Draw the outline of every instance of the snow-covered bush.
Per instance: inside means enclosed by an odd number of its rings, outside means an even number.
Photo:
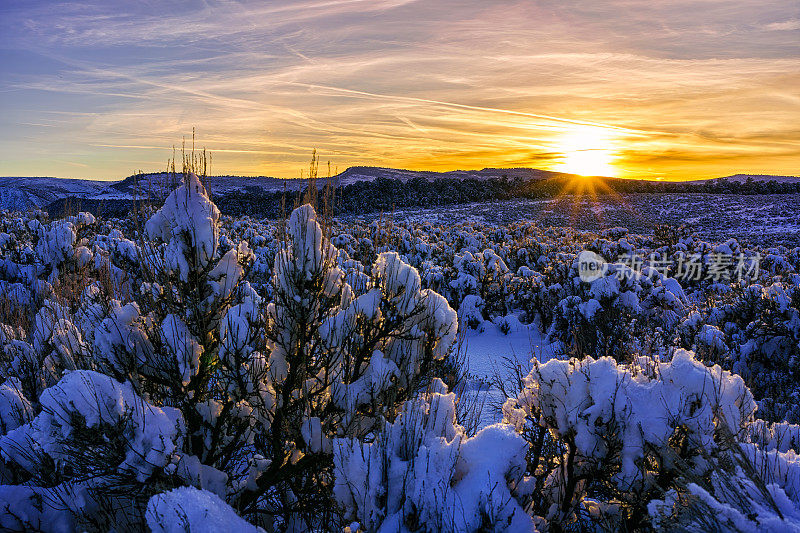
[[[702,530],[702,522],[694,522],[699,516],[721,530],[745,530],[800,527],[798,480],[800,468],[793,451],[784,453],[764,448],[752,440],[756,402],[741,378],[716,366],[706,367],[689,352],[677,349],[670,362],[659,362],[645,356],[625,366],[608,357],[550,361],[534,366],[519,397],[508,400],[503,408],[506,422],[514,425],[532,444],[528,472],[538,477],[530,504],[555,530],[589,524],[612,529],[634,530],[654,526],[670,530],[676,527]],[[703,514],[706,509],[728,509],[719,516]]]
[[[258,505],[263,494],[283,499],[287,514],[317,512],[324,503],[313,498],[323,496],[331,450],[331,439],[338,437],[363,438],[384,418],[393,419],[402,400],[414,394],[435,360],[445,357],[455,337],[457,325],[455,313],[440,295],[420,288],[420,276],[395,253],[380,253],[372,268],[372,275],[363,294],[356,297],[336,262],[337,250],[324,238],[313,209],[306,204],[293,212],[288,225],[289,241],[276,257],[274,273],[275,301],[267,306],[266,352],[268,356],[268,381],[275,398],[274,413],[271,417],[271,432],[283,436],[279,447],[270,442],[259,470],[254,471],[241,499],[244,505]],[[226,358],[253,350],[246,341],[237,343],[242,349],[226,350]],[[289,492],[294,494],[295,501],[284,499]]]
[[[169,482],[169,469],[174,470],[180,459],[180,448],[185,432],[180,411],[170,407],[159,408],[149,404],[134,391],[130,384],[122,384],[107,376],[91,371],[78,370],[67,373],[56,385],[45,390],[39,398],[40,412],[31,419],[30,405],[20,421],[31,420],[0,436],[0,455],[6,467],[2,482],[13,486],[5,487],[9,498],[0,521],[12,530],[25,530],[49,516],[52,521],[44,530],[60,530],[58,523],[97,528],[128,527],[140,520],[141,507],[150,495]],[[39,499],[41,516],[36,514],[29,498]],[[20,518],[18,524],[8,520],[8,516]],[[17,403],[25,406],[26,400],[18,396]]]
[[[525,489],[526,443],[510,426],[498,424],[484,428],[471,438],[466,435],[463,428],[455,423],[456,399],[453,393],[447,394],[445,385],[437,380],[432,384],[431,391],[406,404],[401,415],[394,422],[385,426],[374,441],[368,443],[354,439],[335,439],[333,443],[336,480],[334,491],[337,502],[344,508],[345,518],[359,522],[365,531],[431,532],[492,531],[534,531],[534,522],[519,502]]]
[[[560,301],[554,310],[552,322],[548,331],[548,337],[563,342],[566,353],[576,356],[589,355],[595,357],[610,356],[622,361],[633,354],[662,351],[671,338],[671,333],[686,309],[687,298],[678,282],[652,269],[645,269],[639,273],[622,264],[611,263],[602,276],[590,282],[581,281],[577,274],[575,263],[571,269],[572,279],[564,284],[563,289],[567,296]]]
[[[212,531],[220,533],[256,533],[265,531],[250,524],[244,520],[216,494],[191,487],[181,487],[153,496],[148,503],[146,513],[146,522],[151,531],[155,533],[182,533],[188,531]]]
[[[137,286],[129,301],[112,298],[107,285],[89,281],[73,306],[45,299],[28,336],[6,326],[2,327],[0,481],[10,486],[8,516],[31,516],[8,528],[26,529],[51,517],[68,528],[137,529],[147,520],[151,527],[173,528],[184,504],[191,510],[218,497],[247,519],[268,527],[303,529],[329,523],[337,516],[331,501],[333,438],[367,439],[386,420],[394,420],[402,403],[428,382],[436,361],[446,358],[457,332],[457,316],[442,296],[422,287],[418,272],[393,252],[380,252],[367,274],[333,247],[323,233],[313,208],[307,204],[293,211],[271,268],[270,291],[262,295],[245,279],[255,256],[246,241],[220,237],[220,214],[195,174],[189,174],[145,224],[145,237],[135,244],[114,231],[94,244],[113,263],[114,254],[142,258]],[[39,516],[24,514],[36,497],[57,509]],[[180,491],[158,496],[162,491],[189,486],[204,492]],[[58,254],[71,256],[66,243]]]
[[[453,267],[455,278],[449,282],[449,286],[455,298],[462,300],[469,295],[477,295],[485,303],[482,310],[483,318],[487,319],[508,314],[508,297],[509,269],[503,259],[492,248],[486,248],[482,252],[475,254],[467,250],[455,255]]]
[[[759,417],[775,421],[788,420],[795,423],[800,422],[800,393],[796,386],[800,377],[800,275],[792,274],[767,286],[759,284],[736,286],[730,291],[714,300],[714,305],[703,312],[693,312],[681,324],[683,347],[695,347],[704,360],[714,361],[741,375],[759,402]]]

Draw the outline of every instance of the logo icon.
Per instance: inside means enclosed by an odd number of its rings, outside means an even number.
[[[580,279],[585,282],[591,282],[596,280],[604,275],[608,267],[607,262],[599,255],[591,251],[583,250],[578,256],[578,271]]]

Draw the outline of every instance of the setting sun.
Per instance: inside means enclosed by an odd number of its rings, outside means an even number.
[[[557,167],[557,171],[588,176],[602,176],[617,177],[618,171],[613,164],[616,158],[616,141],[613,135],[608,129],[592,126],[578,126],[566,132],[557,141],[556,148],[562,155],[561,160]]]

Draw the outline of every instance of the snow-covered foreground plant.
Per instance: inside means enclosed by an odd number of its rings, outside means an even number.
[[[393,424],[388,424],[374,441],[367,443],[352,439],[335,439],[333,444],[336,469],[335,497],[345,510],[346,518],[359,521],[366,531],[436,531],[449,532],[478,531],[488,527],[495,531],[534,531],[534,521],[521,504],[526,488],[523,476],[525,472],[527,444],[511,425],[497,424],[484,428],[473,437],[467,437],[463,428],[455,423],[456,399],[439,380],[432,384],[430,392],[406,403],[402,413]]]
[[[365,439],[385,420],[394,420],[403,401],[422,387],[435,360],[445,358],[456,333],[457,317],[442,296],[421,288],[420,276],[394,253],[381,253],[357,294],[345,280],[337,251],[324,237],[312,206],[300,206],[289,218],[286,238],[275,258],[272,301],[266,301],[243,279],[253,256],[246,242],[220,251],[219,213],[197,178],[190,174],[145,226],[147,238],[139,248],[144,283],[132,302],[104,301],[99,285],[88,286],[82,311],[74,314],[53,300],[37,314],[31,344],[8,328],[4,328],[0,448],[3,499],[0,522],[5,530],[137,529],[143,524],[172,524],[183,498],[191,510],[206,502],[226,502],[254,523],[296,529],[324,526],[338,512],[331,504],[333,438]],[[161,495],[165,490],[188,485],[206,492],[179,491]],[[190,523],[198,519],[187,511]]]
[[[603,276],[589,283],[580,281],[575,262],[559,291],[565,296],[555,306],[548,334],[550,338],[563,342],[566,352],[573,355],[610,356],[621,361],[634,354],[660,350],[670,340],[669,335],[686,309],[687,298],[678,281],[652,269],[646,268],[640,274],[621,264],[610,264]]]
[[[779,451],[762,432],[796,431],[796,427],[768,429],[753,419],[757,404],[741,378],[716,366],[707,367],[695,359],[693,353],[678,349],[667,363],[643,357],[626,366],[609,357],[551,361],[536,365],[525,381],[526,386],[518,398],[508,400],[504,408],[505,420],[519,430],[531,444],[527,473],[535,478],[529,496],[530,509],[544,518],[551,529],[558,531],[568,527],[596,527],[614,530],[635,530],[651,527],[666,530],[778,531],[800,529],[800,464],[794,451]]]
[[[745,286],[737,286],[719,298],[718,304],[703,312],[695,312],[686,318],[681,326],[683,344],[703,352],[706,360],[718,361],[743,377],[759,401],[759,417],[775,421],[787,420],[794,423],[800,422],[800,390],[797,386],[800,380],[800,274],[791,274],[768,285],[756,283]]]

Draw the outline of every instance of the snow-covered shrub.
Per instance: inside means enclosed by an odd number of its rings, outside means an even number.
[[[684,481],[685,487],[667,490],[663,499],[655,499],[648,504],[648,510],[653,528],[658,531],[674,531],[678,523],[684,531],[729,531],[742,533],[752,531],[800,531],[800,500],[797,489],[800,482],[800,464],[794,451],[787,453],[762,450],[751,443],[733,444],[726,461],[717,461],[716,468],[705,480]]]
[[[151,527],[174,527],[185,502],[194,510],[211,494],[235,508],[240,515],[264,526],[301,529],[329,524],[338,515],[331,503],[333,438],[367,439],[385,421],[395,419],[404,399],[414,396],[449,352],[457,332],[457,316],[442,296],[422,287],[418,272],[393,252],[380,252],[368,270],[333,247],[323,234],[312,207],[303,205],[292,213],[281,241],[276,243],[268,289],[260,293],[245,279],[255,256],[246,241],[221,235],[219,213],[197,176],[189,174],[145,224],[145,236],[136,244],[118,232],[94,241],[98,254],[109,261],[143,259],[129,283],[135,292],[115,294],[101,280],[88,278],[76,300],[64,304],[50,291],[27,334],[5,325],[0,328],[3,343],[0,361],[0,428],[0,476],[9,489],[8,516],[27,517],[12,528],[36,527],[49,516],[43,509],[52,504],[60,509],[53,521],[71,528],[136,529],[143,527],[146,506]],[[35,499],[42,501],[39,515],[24,514]],[[150,497],[178,487],[194,487],[202,492],[185,491]],[[85,274],[100,275],[100,270],[84,270]],[[67,245],[57,249],[70,257]]]
[[[0,456],[8,468],[3,483],[28,486],[17,490],[4,512],[9,515],[30,517],[30,496],[39,499],[40,505],[53,507],[49,512],[54,523],[62,522],[107,527],[134,524],[140,519],[141,508],[161,484],[168,483],[169,471],[180,459],[180,449],[184,433],[183,420],[179,411],[170,407],[159,408],[149,404],[137,394],[129,384],[121,384],[107,376],[90,371],[74,371],[66,374],[56,385],[45,390],[38,399],[42,409],[33,419],[0,437]]]
[[[483,300],[480,296],[473,294],[468,294],[461,302],[459,306],[459,314],[460,324],[464,327],[477,330],[482,330],[484,321],[484,310],[485,304]]]
[[[749,285],[736,285],[731,291],[712,300],[713,305],[702,312],[693,312],[682,323],[681,344],[686,347],[695,346],[701,358],[720,364],[743,377],[759,403],[759,417],[774,421],[788,420],[795,423],[800,422],[800,393],[796,386],[800,377],[800,283],[800,276],[793,274],[767,286],[756,283]]]
[[[655,526],[668,529],[691,528],[696,512],[704,510],[700,504],[688,511],[696,500],[710,508],[731,508],[727,515],[705,517],[709,524],[725,530],[744,525],[763,528],[798,527],[798,477],[800,469],[793,452],[770,451],[751,442],[756,402],[741,378],[716,366],[706,367],[689,352],[677,349],[670,362],[661,362],[645,357],[625,366],[608,357],[550,361],[535,365],[520,396],[507,401],[503,409],[506,420],[528,437],[535,452],[528,471],[538,477],[532,499],[533,510],[542,514],[556,531],[584,524],[629,530]],[[550,441],[548,453],[542,454],[542,441]],[[755,488],[768,484],[769,494]],[[768,508],[778,502],[779,508]]]
[[[588,355],[595,357],[611,356],[621,361],[633,354],[663,350],[686,307],[687,298],[677,281],[651,269],[639,273],[622,264],[613,263],[608,265],[604,275],[590,282],[581,281],[573,267],[574,277],[563,288],[568,295],[560,301],[554,311],[553,320],[548,331],[548,336],[563,343],[568,354],[579,356]]]
[[[519,267],[516,278],[512,280],[512,285],[515,303],[524,314],[527,321],[536,323],[545,331],[550,327],[554,319],[556,308],[573,285],[575,274],[571,269],[576,255],[560,252],[552,252],[545,255],[540,255],[539,260],[544,262],[540,269],[539,265],[524,266]],[[533,266],[541,270],[533,270]]]
[[[657,224],[654,229],[654,239],[656,243],[666,246],[675,246],[683,240],[692,236],[694,232],[692,227],[687,224],[682,224],[678,225],[672,224]]]
[[[33,415],[33,410],[29,400],[23,395],[21,383],[16,379],[11,378],[5,381],[0,387],[0,437],[30,421]]]
[[[82,212],[77,215],[66,219],[54,221],[47,226],[40,226],[37,231],[35,249],[38,265],[39,275],[46,275],[49,282],[54,283],[58,278],[62,270],[78,271],[90,264],[93,258],[92,252],[84,244],[83,235],[89,231],[96,223],[95,217],[89,213]]]
[[[455,394],[446,392],[446,387],[437,379],[429,392],[406,404],[401,415],[394,422],[385,426],[374,441],[368,443],[353,439],[335,439],[333,444],[336,480],[334,493],[348,520],[355,520],[367,531],[431,532],[494,531],[534,531],[534,522],[520,503],[520,493],[525,487],[524,473],[527,444],[510,426],[498,424],[486,427],[470,438],[455,421]]]
[[[265,531],[250,524],[244,520],[216,494],[191,487],[180,487],[167,492],[154,495],[147,504],[146,517],[147,525],[153,533],[182,533],[188,531],[212,531],[220,533],[256,533]]]
[[[503,259],[492,248],[486,248],[482,252],[474,254],[466,249],[462,253],[456,254],[453,265],[455,278],[448,284],[455,297],[461,300],[468,295],[478,295],[484,303],[482,311],[485,319],[507,314],[509,273],[509,269]]]
[[[0,353],[0,378],[16,382],[24,396],[36,404],[40,395],[45,388],[54,385],[60,378],[64,371],[90,366],[88,348],[80,328],[72,321],[76,319],[69,309],[55,301],[49,299],[44,301],[34,317],[29,336],[32,342],[27,342],[25,335],[7,328],[0,336],[1,346]]]
[[[745,325],[743,337],[734,341],[735,348],[732,370],[742,375],[759,401],[761,416],[774,421],[787,420],[795,423],[800,422],[800,391],[796,388],[800,378],[800,275],[794,275],[791,283],[775,283],[762,289],[757,305],[755,319]]]
[[[256,471],[241,497],[245,505],[256,505],[265,494],[294,492],[296,500],[280,502],[286,513],[306,516],[325,502],[314,499],[323,497],[331,451],[331,439],[337,437],[361,438],[370,433],[382,419],[394,419],[401,401],[415,393],[436,360],[445,357],[455,337],[457,325],[455,313],[440,295],[422,288],[418,273],[392,252],[380,253],[371,269],[372,275],[363,294],[356,297],[336,262],[337,251],[323,236],[313,208],[306,204],[293,212],[288,224],[289,241],[276,257],[274,273],[275,301],[267,306],[266,351],[268,355],[269,385],[275,396],[275,410],[271,418],[272,432],[281,436],[280,446],[267,446],[261,471]],[[286,481],[276,487],[275,479]]]

